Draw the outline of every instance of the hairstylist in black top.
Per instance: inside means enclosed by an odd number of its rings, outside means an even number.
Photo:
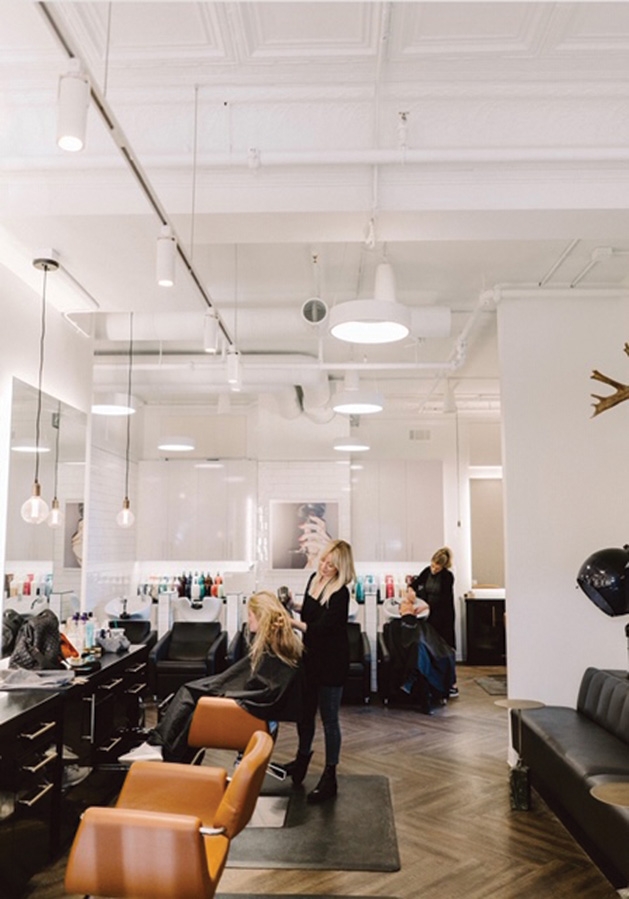
[[[452,551],[447,547],[441,547],[432,556],[430,566],[425,568],[409,585],[418,598],[426,602],[430,608],[429,623],[452,649],[456,649],[455,634],[455,615],[453,585],[454,579],[451,569],[452,563]],[[449,690],[449,697],[455,697],[459,696],[456,681]]]
[[[317,570],[308,582],[301,610],[301,620],[293,623],[303,634],[304,645],[305,697],[303,715],[298,727],[299,744],[297,757],[285,767],[297,786],[304,780],[311,757],[317,708],[321,716],[325,739],[325,769],[317,785],[307,798],[309,803],[319,803],[337,795],[336,767],[339,761],[341,742],[339,714],[343,688],[349,669],[349,647],[347,629],[349,594],[347,584],[355,578],[351,546],[343,540],[333,540],[322,551]]]

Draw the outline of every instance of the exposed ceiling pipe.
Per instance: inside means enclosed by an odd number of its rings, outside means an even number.
[[[148,341],[174,342],[183,341],[202,344],[204,313],[167,313],[163,314],[135,313],[134,318],[134,341],[140,343]],[[305,319],[302,312],[294,307],[266,307],[262,309],[250,309],[239,324],[239,340],[242,345],[246,345],[247,339],[259,334],[261,328],[272,332],[278,341],[294,339],[296,328],[302,327],[304,336],[312,333],[311,325]],[[451,335],[451,311],[448,307],[436,306],[411,307],[411,334],[417,338],[443,338]],[[128,332],[128,315],[124,313],[103,313],[94,318],[94,335],[97,340],[125,341],[125,328]],[[77,323],[82,316],[76,315]]]
[[[580,241],[578,238],[571,241],[569,245],[564,250],[539,282],[539,286],[542,287],[549,281],[552,276],[568,257],[576,247]]]
[[[242,352],[241,359],[249,371],[293,372],[293,382],[300,381],[296,373],[330,371],[399,371],[446,371],[460,366],[453,361],[429,362],[384,362],[380,363],[366,362],[327,363],[310,360],[301,362],[279,361],[271,363],[264,361],[267,357],[256,354],[248,355]],[[197,371],[224,370],[224,365],[220,362],[207,362],[200,357],[186,356],[186,361],[172,361],[176,356],[161,357],[170,361],[140,361],[157,358],[157,353],[147,356],[134,357],[134,371]],[[120,369],[120,362],[111,361],[112,354],[108,353],[106,361],[99,361],[99,357],[95,356],[94,371],[114,371]],[[282,358],[291,360],[290,356]]]
[[[443,148],[417,149],[407,148],[337,150],[287,151],[258,150],[259,167],[346,166],[363,165],[367,166],[444,164],[449,165],[467,164],[532,163],[599,163],[612,162],[629,163],[629,149],[625,146],[614,148],[607,147],[561,148]],[[200,167],[208,169],[231,168],[250,168],[249,151],[229,153],[203,154],[198,161]],[[144,154],[147,166],[166,170],[188,166],[190,161],[182,156],[161,156],[157,161]],[[10,170],[26,170],[36,164],[21,158],[5,159],[0,168]],[[111,162],[106,158],[95,157],[81,162],[83,168],[109,168]],[[47,166],[51,169],[65,167],[63,159],[51,159]]]

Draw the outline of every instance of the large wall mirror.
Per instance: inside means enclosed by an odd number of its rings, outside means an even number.
[[[81,579],[83,506],[84,502],[87,418],[85,414],[46,394],[42,394],[39,445],[48,451],[39,453],[39,480],[42,496],[50,508],[56,490],[62,517],[61,526],[52,528],[47,520],[38,525],[26,523],[21,517],[21,507],[31,494],[35,473],[35,453],[16,449],[34,442],[38,397],[36,389],[14,378],[13,387],[8,499],[7,506],[6,573],[4,609],[12,608],[22,613],[33,613],[47,602],[51,593],[64,596],[64,607],[78,603]]]

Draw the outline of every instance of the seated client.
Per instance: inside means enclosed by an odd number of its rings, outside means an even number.
[[[141,760],[190,761],[194,753],[188,748],[188,734],[192,718],[198,699],[204,696],[219,696],[233,699],[250,714],[265,721],[298,721],[301,715],[302,699],[301,656],[303,644],[292,628],[292,619],[275,595],[267,590],[252,594],[248,602],[248,628],[253,637],[248,655],[221,673],[187,683],[178,690],[160,722],[148,735],[147,741],[119,758],[119,762],[126,763]]]
[[[410,587],[400,605],[400,618],[390,621],[392,651],[391,655],[394,676],[401,689],[408,694],[415,693],[418,697],[421,711],[430,715],[433,706],[445,703],[456,677],[454,651],[429,623],[430,606],[424,601],[418,599]]]

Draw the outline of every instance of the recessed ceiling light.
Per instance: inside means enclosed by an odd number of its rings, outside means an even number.
[[[198,469],[222,469],[225,464],[217,460],[207,460],[200,462],[196,463],[194,467]]]
[[[169,436],[160,439],[158,446],[159,450],[173,452],[180,452],[195,450],[195,445],[193,440],[187,437],[179,436]]]
[[[11,451],[28,454],[42,453],[46,453],[50,452],[50,448],[40,443],[37,446],[35,439],[31,438],[16,438],[11,445]]]
[[[138,403],[136,399],[132,396],[130,403],[126,394],[115,393],[95,397],[91,410],[93,414],[105,416],[124,416],[133,414],[137,411]]]
[[[347,452],[361,452],[368,451],[371,447],[358,439],[343,439],[334,443],[334,449],[338,451]]]

